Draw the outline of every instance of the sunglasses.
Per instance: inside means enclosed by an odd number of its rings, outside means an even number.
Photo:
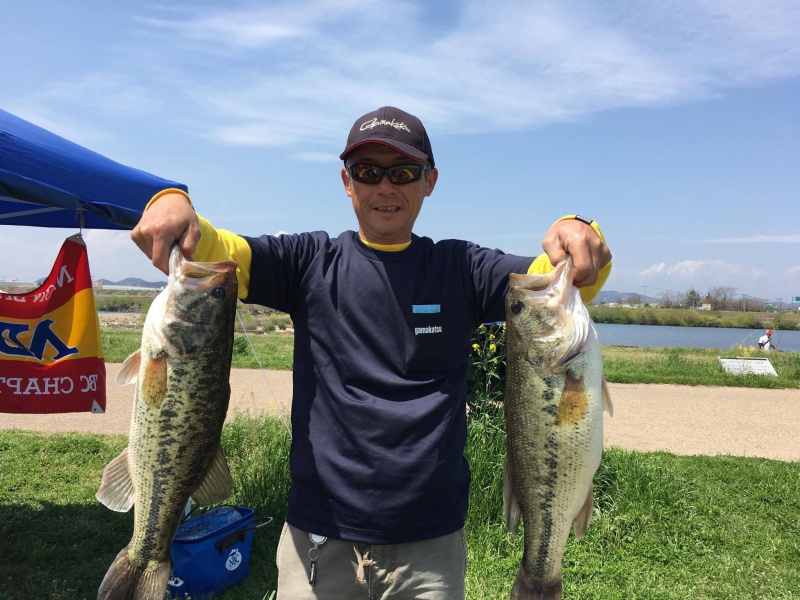
[[[385,174],[391,183],[397,185],[402,185],[415,182],[421,179],[424,173],[427,168],[427,164],[402,165],[387,167],[380,167],[375,165],[356,163],[347,166],[348,171],[353,179],[361,183],[372,185],[378,184],[382,179]]]

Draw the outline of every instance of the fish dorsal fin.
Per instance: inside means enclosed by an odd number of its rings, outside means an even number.
[[[614,411],[613,405],[610,394],[606,379],[603,376],[601,390],[602,388],[602,397],[604,409],[608,412],[609,416],[613,417]]]
[[[131,476],[128,458],[128,448],[126,448],[104,468],[101,485],[95,496],[97,500],[110,509],[117,512],[127,512],[135,503],[135,488]]]
[[[151,408],[160,408],[165,396],[167,385],[167,361],[165,357],[163,358],[148,358],[142,379],[139,383],[139,391],[141,398],[143,398]]]
[[[135,383],[138,377],[140,367],[141,355],[141,348],[139,348],[125,359],[120,370],[117,375],[116,381],[117,385],[122,386],[132,383]]]
[[[588,529],[591,520],[593,509],[593,486],[590,484],[586,499],[584,503],[573,521],[573,529],[576,540],[582,539]]]
[[[233,483],[229,468],[221,447],[219,447],[205,476],[197,488],[191,495],[192,499],[199,505],[204,506],[224,501],[233,493]]]
[[[513,490],[510,469],[506,460],[503,471],[503,491],[504,513],[508,530],[512,535],[517,535],[521,516],[521,510]]]

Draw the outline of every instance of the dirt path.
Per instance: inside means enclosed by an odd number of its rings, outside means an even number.
[[[759,457],[800,462],[800,391],[717,387],[696,387],[668,385],[610,384],[615,411],[614,418],[605,418],[605,445],[644,451],[662,450],[677,454],[729,455]],[[129,428],[134,386],[119,387],[114,382],[120,364],[107,364],[107,410],[105,414],[14,415],[0,413],[0,429],[15,428],[42,431],[72,431],[98,433],[127,433]],[[256,415],[268,412],[276,414],[278,403],[287,417],[291,398],[291,372],[270,370],[264,374],[257,370],[233,369],[231,375],[232,392],[228,420],[240,413]]]

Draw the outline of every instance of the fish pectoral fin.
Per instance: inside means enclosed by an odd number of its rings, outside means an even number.
[[[602,388],[602,397],[604,409],[608,412],[609,416],[613,417],[614,412],[613,405],[610,394],[606,379],[603,376],[601,390]]]
[[[97,500],[110,509],[117,512],[127,512],[135,503],[135,488],[131,476],[128,459],[128,449],[127,447],[104,468],[101,485],[96,495]]]
[[[504,512],[508,530],[512,535],[517,535],[520,521],[521,511],[515,495],[513,491],[510,469],[506,460],[503,471],[503,490]]]
[[[199,505],[204,506],[224,501],[233,493],[233,483],[229,468],[221,447],[218,448],[211,465],[205,476],[197,488],[191,495],[192,499]]]
[[[139,389],[142,397],[151,408],[159,408],[164,400],[167,386],[167,363],[166,358],[157,359],[151,358],[147,360],[142,381],[139,382]]]
[[[138,349],[127,357],[124,361],[116,379],[117,385],[122,386],[136,382],[139,373],[141,357],[141,349]]]
[[[576,516],[573,521],[574,534],[576,540],[582,539],[587,531],[592,517],[593,507],[593,485],[590,485],[585,502]]]
[[[567,424],[575,425],[579,423],[588,409],[588,400],[583,379],[579,377],[577,378],[567,373],[559,404],[557,408],[556,423],[559,426]]]

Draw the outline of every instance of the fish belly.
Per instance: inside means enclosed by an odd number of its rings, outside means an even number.
[[[551,597],[560,598],[562,558],[572,524],[587,501],[591,504],[591,489],[593,476],[599,465],[602,451],[602,400],[600,391],[602,371],[558,374],[542,373],[526,360],[515,364],[509,364],[506,401],[507,458],[512,490],[518,504],[524,527],[524,550],[522,569],[524,576],[537,588],[559,590]],[[569,381],[576,381],[579,376],[585,391],[584,403],[569,397]],[[583,360],[590,363],[592,357],[586,355]]]

